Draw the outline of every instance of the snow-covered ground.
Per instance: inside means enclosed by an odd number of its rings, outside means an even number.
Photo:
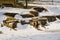
[[[60,0],[35,0],[33,3],[36,3],[42,5],[53,5],[51,4],[56,5],[60,5]],[[53,3],[51,2],[53,1]]]
[[[21,25],[19,22],[17,25],[17,29],[16,27],[17,30],[16,31],[12,29],[10,31],[10,28],[8,28],[4,26],[5,27],[0,27],[0,31],[4,32],[1,34],[0,35],[0,40],[60,40],[60,20],[56,18],[57,20],[53,22],[47,24],[49,25],[44,27],[46,27],[46,29],[42,28],[43,31],[41,31],[37,30],[30,25],[29,24]],[[34,9],[27,9],[13,8],[5,8],[1,9],[0,7],[0,23],[1,25],[2,21],[7,17],[2,14],[6,12],[10,12],[13,13],[11,12],[22,14],[30,13],[28,12]],[[42,16],[46,15],[50,15],[48,16],[53,15],[60,15],[60,6],[51,6],[53,7],[49,6],[42,6],[46,8],[47,8],[49,12],[41,12],[39,16],[43,15]],[[18,15],[16,15],[15,18],[20,19],[22,19],[22,17]],[[27,19],[28,20],[31,18]],[[25,18],[24,20],[26,20]],[[40,6],[40,5],[39,4],[39,6]],[[43,13],[43,14],[42,15],[42,13]]]

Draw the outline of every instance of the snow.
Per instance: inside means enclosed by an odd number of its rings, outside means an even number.
[[[28,14],[30,10],[31,11],[34,9],[25,9],[17,8],[7,7],[6,9],[6,7],[2,9],[0,7],[0,12],[2,12],[7,13],[5,12],[9,13],[7,12],[14,13],[24,14]]]
[[[60,0],[35,0],[33,3],[43,5],[60,5]],[[51,2],[53,1],[53,3]]]
[[[48,23],[48,25],[44,27],[46,27],[46,29],[45,29],[40,26],[40,29],[41,27],[42,31],[37,30],[32,26],[28,24],[22,25],[19,23],[17,24],[17,28],[16,29],[18,30],[12,30],[14,29],[9,30],[11,29],[5,26],[3,27],[0,27],[0,32],[1,31],[4,33],[0,34],[0,40],[60,40],[60,19],[56,18],[57,20],[53,22]],[[5,8],[1,9],[0,7],[0,26],[1,26],[1,22],[3,25],[2,21],[6,19],[6,16],[2,15],[2,14],[6,12],[10,12],[13,13],[11,12],[16,13],[20,13],[16,15],[15,18],[19,19],[20,20],[26,20],[27,21],[31,19],[32,18],[24,18],[24,19],[19,15],[23,13],[23,14],[30,13],[28,12],[34,9],[27,9],[13,8]],[[50,11],[48,12],[43,12],[39,13],[40,15],[39,16],[44,16],[49,15],[47,16],[51,15],[49,16],[54,15],[60,15],[60,7],[58,6],[54,7],[56,6],[42,6],[48,9]],[[39,4],[38,6],[40,6]],[[43,15],[43,14],[44,14],[45,15]]]

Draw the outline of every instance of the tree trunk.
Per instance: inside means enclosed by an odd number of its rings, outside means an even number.
[[[25,0],[26,4],[26,9],[28,5],[28,0]]]

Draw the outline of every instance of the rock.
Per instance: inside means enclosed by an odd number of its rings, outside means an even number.
[[[17,14],[19,13],[4,13],[3,15],[4,15],[13,17]]]
[[[5,26],[13,29],[17,27],[18,20],[13,17],[7,17],[7,19],[5,20],[3,20],[3,25]]]
[[[48,22],[52,22],[56,21],[56,17],[54,16],[42,16],[48,19],[47,20]]]
[[[22,18],[28,18],[35,17],[33,15],[29,14],[25,14],[20,16],[24,17]]]
[[[55,17],[59,18],[57,19],[60,19],[60,15],[59,15]]]
[[[39,12],[46,11],[48,11],[48,10],[42,7],[36,7],[33,9]]]
[[[29,22],[24,21],[26,20],[22,21],[21,19],[21,24],[24,25],[25,24],[29,24]]]
[[[34,27],[38,30],[39,30],[39,25],[42,25],[40,26],[45,28],[46,23],[47,25],[47,19],[45,18],[32,18],[34,19],[30,20],[30,25]]]
[[[30,11],[30,13],[37,17],[38,16],[38,12],[34,11]]]

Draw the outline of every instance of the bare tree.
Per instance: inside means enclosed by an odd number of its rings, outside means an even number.
[[[28,5],[28,0],[25,0],[26,4],[26,9]]]
[[[29,1],[33,2],[35,0],[25,0],[26,5],[26,9],[28,7],[28,3]]]

